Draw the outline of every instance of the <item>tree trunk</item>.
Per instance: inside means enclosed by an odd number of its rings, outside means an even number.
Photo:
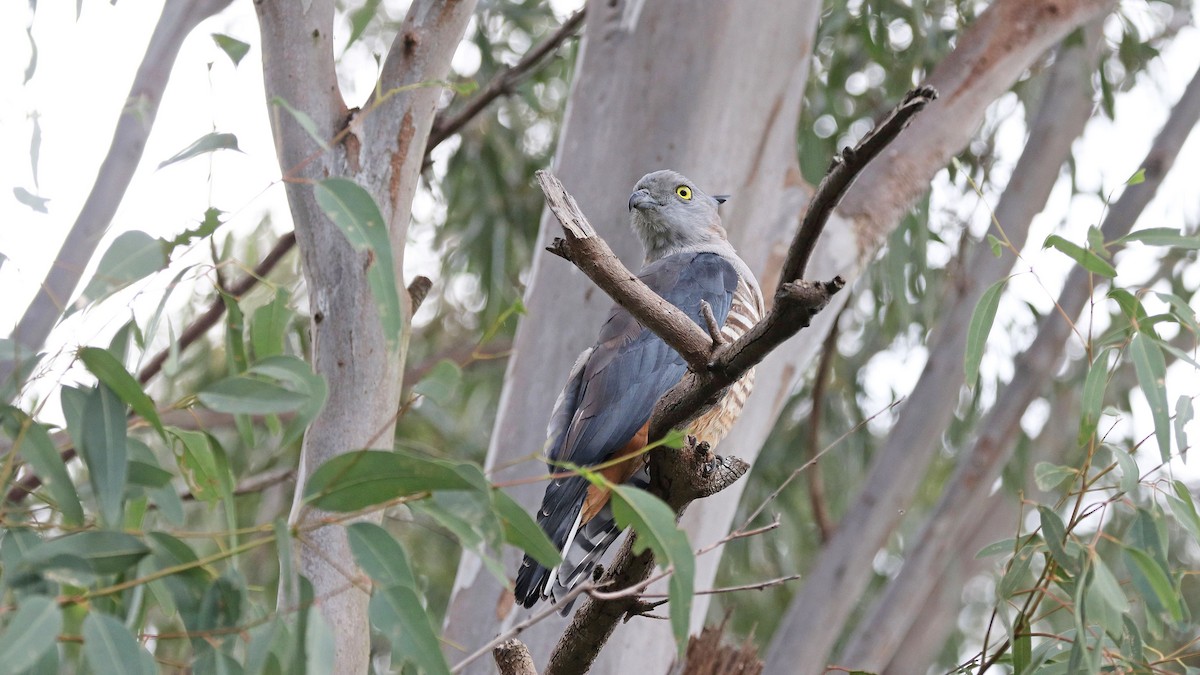
[[[799,642],[814,661],[805,666],[816,669],[817,652],[828,653],[873,577],[872,559],[890,538],[921,487],[922,479],[941,446],[941,439],[953,418],[964,377],[963,364],[969,319],[985,290],[1008,273],[1015,260],[1009,251],[997,259],[986,246],[978,246],[949,285],[943,316],[929,338],[929,360],[864,480],[861,495],[843,516],[832,539],[820,553],[788,609],[769,651],[768,664],[777,667],[798,656]],[[1088,50],[1078,48],[1062,53],[1046,86],[1046,100],[1032,123],[1029,142],[996,209],[995,217],[1016,249],[1023,248],[1032,219],[1043,209],[1064,162],[1070,157],[1072,142],[1082,131],[1093,110],[1089,73],[1095,58]]]
[[[364,448],[392,448],[409,334],[409,301],[403,292],[404,326],[401,336],[385,336],[365,274],[372,261],[368,251],[355,251],[341,231],[328,220],[316,202],[312,183],[333,176],[349,176],[373,195],[389,228],[396,284],[403,290],[403,256],[412,201],[440,89],[431,86],[396,91],[405,85],[444,79],[475,2],[444,3],[417,0],[412,4],[385,61],[377,93],[352,117],[342,100],[334,68],[332,28],[335,8],[332,0],[313,0],[306,10],[305,3],[269,0],[256,3],[261,27],[265,82],[269,100],[279,97],[310,118],[322,139],[336,143],[327,151],[282,107],[272,104],[272,121],[309,295],[313,368],[329,384],[328,402],[306,432],[290,522],[294,526],[319,520],[323,514],[302,505],[301,497],[307,477],[324,462],[340,454]],[[315,600],[334,635],[337,672],[359,674],[368,669],[370,630],[366,611],[369,598],[341,524],[310,530],[296,540],[297,571],[311,582]],[[293,580],[281,579],[280,606],[294,606]]]
[[[769,290],[775,285],[769,268],[778,268],[808,190],[799,177],[795,148],[795,133],[819,9],[817,2],[786,3],[767,13],[750,1],[700,4],[675,0],[651,3],[594,2],[589,5],[583,44],[554,169],[613,250],[633,269],[640,267],[640,251],[628,224],[626,199],[638,177],[657,168],[676,168],[710,192],[733,194],[721,213],[733,244]],[[489,469],[528,459],[493,476],[506,480],[545,473],[545,466],[537,458],[543,445],[545,420],[575,356],[593,343],[610,300],[566,262],[545,255],[536,258],[525,302],[528,312],[519,326],[487,462]],[[524,613],[513,609],[511,594],[487,574],[471,554],[464,554],[447,617],[448,644],[479,645]],[[772,425],[795,373],[784,348],[760,365],[756,390],[742,419],[719,452],[753,458]],[[665,671],[675,651],[668,627],[641,620],[619,628],[613,639],[621,643],[604,653],[593,672],[614,672],[622,658],[636,657],[638,669]],[[544,663],[564,624],[547,620],[522,634],[538,663]],[[510,493],[531,511],[541,501],[542,482],[513,488]],[[547,213],[542,219],[539,249],[558,231],[558,223]],[[727,491],[692,508],[705,510],[717,498],[731,514],[738,496]],[[699,584],[710,583],[715,571],[700,559]],[[511,552],[504,561],[514,571],[520,558]],[[723,514],[714,530],[727,529],[729,515]],[[692,530],[694,544],[713,538]],[[822,278],[833,274],[826,268],[817,271]],[[467,672],[489,672],[486,665]]]

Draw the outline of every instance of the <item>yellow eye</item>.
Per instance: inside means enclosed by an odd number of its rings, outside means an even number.
[[[676,188],[676,194],[682,199],[686,201],[692,199],[692,190],[688,187],[684,185],[681,185]]]

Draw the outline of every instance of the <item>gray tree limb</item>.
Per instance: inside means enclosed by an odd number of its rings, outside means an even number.
[[[368,252],[356,250],[318,207],[311,183],[332,176],[350,176],[373,195],[384,217],[395,263],[394,282],[402,288],[404,248],[411,208],[439,90],[431,84],[444,79],[475,4],[473,0],[450,3],[414,0],[385,60],[379,85],[364,111],[352,115],[345,107],[335,75],[332,44],[333,0],[312,0],[311,4],[280,0],[256,2],[262,36],[265,84],[269,98],[279,97],[309,117],[324,138],[336,140],[328,151],[291,116],[277,106],[272,121],[309,294],[314,369],[329,385],[329,399],[305,434],[290,523],[296,526],[322,517],[302,504],[302,488],[311,472],[331,458],[356,449],[392,446],[408,341],[412,299],[402,293],[405,327],[400,336],[386,336],[365,275],[371,263]],[[336,672],[357,674],[367,671],[370,639],[366,593],[346,579],[344,569],[353,559],[342,526],[328,526],[309,531],[296,552],[298,572],[308,578],[328,623],[335,633]],[[295,586],[286,578],[281,581],[280,604],[294,602],[288,591]]]
[[[1011,455],[1020,419],[1030,402],[1043,391],[1055,371],[1072,330],[1065,317],[1077,317],[1093,292],[1091,274],[1078,265],[1072,269],[1057,302],[1059,310],[1048,314],[1039,325],[1038,333],[1030,347],[1016,359],[1012,381],[1000,392],[996,403],[980,425],[980,437],[962,458],[946,489],[905,558],[904,567],[860,623],[844,651],[843,664],[870,670],[879,668],[891,659],[915,616],[910,610],[927,599],[951,550],[966,536],[968,528],[979,521],[985,494]],[[1200,74],[1199,70],[1177,103],[1141,165],[1145,170],[1145,182],[1127,187],[1116,203],[1112,205],[1100,229],[1107,241],[1127,235],[1172,166],[1187,137],[1200,118]]]
[[[41,349],[51,330],[63,313],[86,267],[117,210],[140,161],[174,63],[183,40],[200,22],[222,10],[231,0],[171,0],[166,3],[135,76],[124,108],[118,120],[108,152],[98,171],[96,180],[83,206],[32,302],[19,321],[12,336],[18,349],[28,356]],[[0,360],[0,384],[14,376],[15,361]]]
[[[985,289],[1008,274],[1016,258],[1007,250],[999,259],[985,246],[978,246],[969,260],[963,262],[954,282],[948,284],[943,313],[929,339],[929,358],[914,389],[899,412],[899,416],[873,460],[859,498],[843,516],[832,538],[819,554],[788,609],[767,653],[768,669],[805,659],[801,673],[819,669],[873,577],[872,562],[910,507],[956,409],[964,376],[964,357],[969,319]],[[1032,123],[1027,145],[995,210],[995,218],[1017,251],[1024,245],[1032,220],[1044,207],[1063,164],[1069,159],[1073,141],[1081,134],[1094,106],[1089,75],[1094,63],[1094,50],[1077,47],[1062,52],[1046,83],[1046,96]]]

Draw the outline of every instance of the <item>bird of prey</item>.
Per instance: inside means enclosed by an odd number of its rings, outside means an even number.
[[[551,472],[560,471],[562,462],[588,467],[633,454],[631,459],[600,470],[610,482],[646,486],[649,479],[645,453],[638,453],[647,443],[648,422],[655,404],[688,371],[684,358],[617,304],[612,308],[594,346],[584,351],[576,361],[551,414],[547,432],[546,455]],[[638,275],[649,287],[704,328],[702,301],[708,304],[724,336],[731,341],[746,332],[763,314],[763,300],[757,280],[729,243],[717,210],[726,197],[706,195],[692,181],[675,171],[661,170],[643,176],[628,201],[632,227],[645,248],[645,263]],[[517,601],[528,608],[544,597],[557,601],[586,578],[620,532],[610,508],[608,491],[577,475],[554,478],[546,488],[537,521],[564,557],[562,564],[548,570],[526,555],[514,586]],[[714,447],[726,434],[741,411],[753,384],[753,369],[725,391],[720,401],[694,420],[689,433]]]

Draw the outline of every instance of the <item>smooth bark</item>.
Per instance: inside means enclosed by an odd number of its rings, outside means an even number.
[[[1016,260],[1010,250],[996,257],[987,246],[976,246],[972,255],[959,266],[943,300],[944,309],[928,341],[929,358],[918,381],[873,460],[859,496],[842,518],[833,537],[818,555],[799,592],[791,602],[769,650],[768,667],[780,666],[797,655],[798,648],[790,647],[798,634],[811,661],[805,667],[818,668],[816,652],[828,653],[873,577],[872,560],[896,529],[917,494],[928,467],[941,447],[941,440],[957,408],[964,377],[964,358],[969,320],[985,289],[1008,274]],[[1070,158],[1072,143],[1082,132],[1093,108],[1089,73],[1094,62],[1092,51],[1078,47],[1062,52],[1045,86],[1047,96],[1032,123],[1027,145],[995,210],[996,220],[1017,251],[1024,246],[1032,220],[1044,207],[1064,163]],[[1002,236],[993,226],[992,234]]]
[[[1016,359],[1012,381],[1002,389],[993,408],[980,424],[980,435],[970,451],[962,457],[941,498],[907,554],[903,568],[860,623],[844,651],[843,665],[878,671],[896,653],[907,630],[916,617],[910,609],[924,602],[939,579],[939,571],[981,516],[987,493],[1012,452],[1022,415],[1034,398],[1040,395],[1055,372],[1073,328],[1065,317],[1078,317],[1094,290],[1090,273],[1078,266],[1073,268],[1057,300],[1057,309],[1041,321],[1032,345]],[[1200,116],[1200,74],[1199,70],[1170,115],[1141,165],[1145,170],[1145,182],[1127,187],[1107,215],[1100,229],[1106,241],[1112,241],[1128,233],[1159,187]]]
[[[368,252],[355,250],[317,205],[312,183],[333,176],[349,176],[373,195],[388,228],[397,287],[403,288],[403,258],[411,206],[440,89],[427,83],[443,79],[475,5],[471,0],[448,3],[418,0],[411,5],[384,62],[378,89],[361,111],[346,110],[333,68],[333,0],[312,0],[311,4],[280,0],[257,2],[262,38],[265,82],[269,99],[280,98],[312,120],[320,136],[333,147],[326,151],[281,104],[272,105],[272,121],[309,295],[314,370],[329,384],[329,400],[306,432],[290,521],[293,526],[322,518],[322,514],[302,505],[301,497],[306,478],[324,462],[340,454],[363,448],[391,448],[409,336],[410,295],[401,293],[405,322],[401,336],[385,336],[365,274],[372,261]],[[361,673],[367,671],[371,631],[366,612],[369,588],[353,561],[342,524],[310,530],[295,548],[298,572],[308,578],[327,623],[334,632],[337,673]],[[292,580],[282,579],[280,604],[294,603]]]
[[[0,360],[0,386],[13,377],[16,363],[40,350],[53,327],[62,315],[100,241],[110,224],[139,164],[174,63],[183,41],[199,23],[225,8],[231,0],[170,0],[164,7],[133,81],[125,106],[118,120],[108,152],[99,169],[95,183],[33,300],[18,323],[12,335],[19,351],[16,361]]]

